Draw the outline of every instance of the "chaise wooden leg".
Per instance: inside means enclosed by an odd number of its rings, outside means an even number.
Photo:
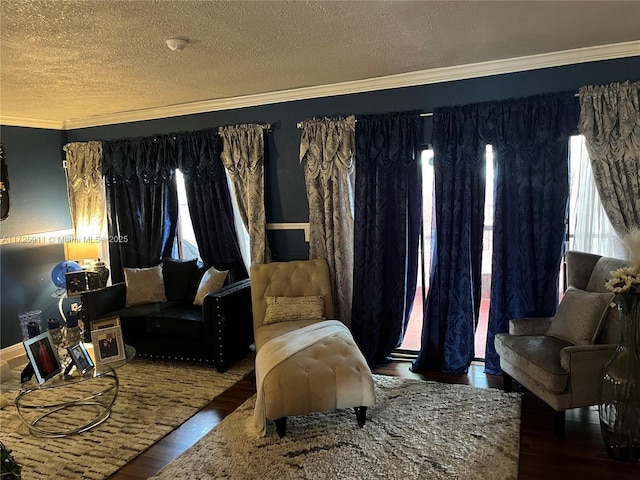
[[[558,439],[563,439],[565,436],[565,410],[559,411],[554,410],[553,414],[553,418],[554,432]]]
[[[357,422],[360,427],[364,426],[366,422],[366,414],[367,408],[366,406],[363,406],[359,407],[355,407],[356,416]]]
[[[286,434],[286,425],[287,417],[283,417],[281,418],[274,421],[274,422],[276,426],[277,432],[280,438],[283,438]]]
[[[503,372],[503,388],[505,392],[511,392],[513,389],[513,380],[511,376],[505,372]]]

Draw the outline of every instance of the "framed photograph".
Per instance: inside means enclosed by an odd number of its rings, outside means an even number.
[[[126,359],[126,354],[122,334],[121,327],[119,326],[105,327],[91,331],[95,360],[96,364],[101,364],[110,363]]]
[[[92,331],[105,328],[120,326],[120,319],[117,315],[113,317],[111,317],[94,321],[91,322],[90,328]]]
[[[95,365],[86,348],[82,342],[78,342],[67,347],[67,351],[69,356],[72,360],[77,369],[83,374],[84,374],[93,369]]]
[[[23,342],[27,356],[32,366],[37,379],[38,383],[42,384],[62,371],[62,367],[57,350],[52,341],[49,330],[45,332]]]

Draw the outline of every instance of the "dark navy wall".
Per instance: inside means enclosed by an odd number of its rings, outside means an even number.
[[[55,289],[50,277],[52,267],[64,260],[63,245],[57,237],[36,238],[33,234],[71,229],[71,223],[66,190],[65,172],[62,166],[63,154],[62,147],[66,140],[66,133],[54,130],[1,126],[0,133],[9,172],[11,207],[8,218],[0,223],[0,307],[0,337],[2,348],[22,340],[18,324],[18,314],[25,311],[42,310],[44,322],[49,317],[58,317],[57,300],[51,296]]]
[[[59,165],[63,143],[75,141],[104,140],[185,131],[251,122],[270,123],[273,128],[266,136],[265,181],[265,198],[267,222],[308,222],[308,211],[303,172],[299,162],[299,149],[300,133],[295,124],[308,117],[376,113],[410,110],[432,112],[434,107],[465,104],[562,91],[577,91],[580,86],[640,79],[640,56],[626,59],[611,60],[420,86],[297,101],[154,120],[72,130],[65,132],[51,132],[52,137],[58,136],[59,143],[49,141],[43,149]],[[268,235],[275,261],[308,258],[308,248],[301,231],[269,231]],[[47,200],[53,207],[62,225],[70,225],[63,175],[57,174],[47,178],[36,169],[26,169],[23,174],[42,176],[41,182],[48,186]],[[2,132],[6,150],[10,142],[26,149],[30,143],[38,143],[42,130],[25,128],[26,134],[4,126]],[[6,298],[4,284],[2,290],[2,347],[10,343],[4,339],[5,322],[18,325],[13,310],[5,321],[5,302],[18,303],[14,298]],[[424,143],[430,142],[431,120],[428,116],[424,121]],[[24,212],[28,217],[14,220],[24,225],[31,222],[31,215],[37,213],[33,209]],[[59,261],[57,252],[49,252],[54,262],[45,262],[48,268]],[[23,282],[32,281],[30,275],[24,275]],[[50,182],[61,182],[56,188],[51,188]],[[24,304],[25,309],[38,306]]]
[[[62,164],[64,153],[62,149],[64,138],[63,131],[5,126],[0,126],[0,139],[3,145],[10,179],[10,188],[11,207],[9,217],[0,223],[0,230],[2,237],[6,237],[61,230],[72,228],[66,190],[65,174]]]

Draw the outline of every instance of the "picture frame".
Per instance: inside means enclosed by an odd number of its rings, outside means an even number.
[[[98,320],[90,321],[90,331],[106,328],[113,327],[121,325],[119,316],[113,316],[115,317],[110,317]]]
[[[126,353],[120,324],[115,326],[107,327],[96,329],[91,331],[91,336],[93,345],[95,360],[95,364],[106,364],[124,360],[126,357]]]
[[[30,363],[33,368],[34,373],[39,384],[42,384],[62,372],[62,366],[57,349],[54,345],[49,331],[48,330],[23,342],[26,353]]]
[[[73,344],[66,347],[69,356],[72,360],[75,366],[83,375],[91,370],[95,367],[93,360],[89,354],[86,348],[82,342],[77,342]]]

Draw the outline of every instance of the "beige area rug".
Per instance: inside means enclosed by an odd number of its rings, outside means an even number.
[[[22,465],[22,480],[43,479],[104,479],[113,473],[188,419],[214,398],[236,383],[254,368],[254,357],[252,353],[244,359],[236,363],[226,373],[218,373],[213,366],[137,359],[117,370],[120,383],[119,393],[109,419],[93,429],[83,433],[62,438],[41,438],[31,435],[27,427],[19,419],[13,404],[0,411],[0,429],[2,442],[10,449],[17,462]],[[75,412],[71,410],[68,415],[73,416]]]
[[[286,437],[278,438],[273,422],[268,422],[268,432],[265,438],[249,437],[246,432],[246,422],[253,412],[255,396],[247,401],[192,447],[154,476],[152,480],[259,479],[359,479],[409,480],[414,479],[447,479],[482,480],[517,479],[518,469],[521,394],[454,385],[374,375],[378,403],[367,412],[367,424],[361,429],[357,425],[353,409],[288,418]]]

